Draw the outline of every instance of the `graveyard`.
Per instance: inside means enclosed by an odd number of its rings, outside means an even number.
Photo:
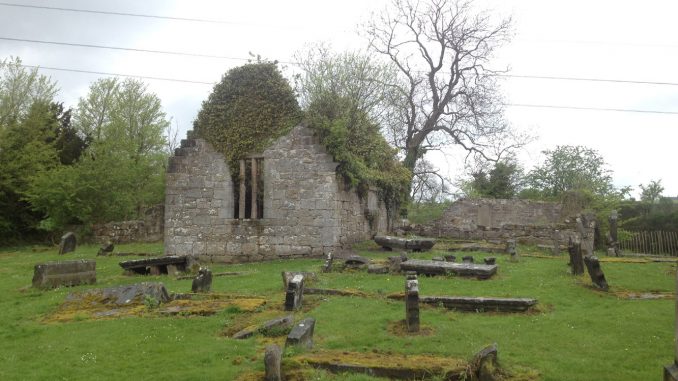
[[[484,245],[440,239],[430,251],[387,251],[371,240],[354,245],[351,258],[339,253],[329,260],[323,257],[234,264],[188,264],[184,272],[159,262],[158,271],[141,272],[123,268],[127,263],[147,263],[164,252],[161,244],[120,244],[110,254],[98,255],[99,245],[82,245],[60,256],[56,247],[0,248],[3,296],[0,300],[1,379],[97,379],[234,380],[260,380],[277,364],[284,380],[380,380],[379,376],[415,380],[478,379],[481,369],[489,369],[494,380],[645,380],[661,378],[662,366],[672,363],[674,351],[675,261],[630,257],[609,257],[598,252],[598,271],[604,272],[607,290],[593,284],[588,272],[573,276],[566,250],[557,255],[536,246],[517,245],[518,258],[506,253],[482,251]],[[84,273],[83,284],[67,287],[48,283],[32,285],[36,264],[77,260],[76,272]],[[395,271],[392,258],[405,255],[407,260],[447,270],[453,267],[496,269],[489,277],[455,271],[438,273]],[[496,356],[497,363],[481,365],[479,352]],[[118,297],[118,304],[101,306],[100,301]],[[146,287],[146,293],[134,294],[134,287]],[[41,276],[49,278],[50,272],[41,268]],[[92,276],[92,262],[96,262],[94,280]]]

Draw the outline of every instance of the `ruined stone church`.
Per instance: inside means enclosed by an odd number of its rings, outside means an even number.
[[[378,198],[376,190],[372,189],[361,196],[354,190],[347,187],[336,171],[338,165],[309,128],[299,125],[277,140],[262,152],[254,153],[240,161],[239,174],[233,174],[223,155],[218,152],[207,142],[190,131],[170,159],[166,179],[164,238],[165,255],[192,255],[203,261],[229,263],[305,257],[318,257],[347,248],[353,243],[371,238],[375,234],[388,231],[390,226],[385,206]]]

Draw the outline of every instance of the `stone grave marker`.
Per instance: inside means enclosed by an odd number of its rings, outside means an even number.
[[[419,294],[418,281],[416,272],[407,272],[406,276],[405,291],[406,324],[408,332],[419,332],[420,325],[419,310]]]
[[[609,255],[619,256],[618,229],[617,228],[618,214],[617,210],[612,210],[608,218],[609,225],[608,242],[609,245],[608,254]]]
[[[455,262],[456,260],[456,256],[454,255],[444,255],[444,258],[446,262]]]
[[[72,286],[84,284],[96,284],[96,262],[93,260],[76,260],[72,261],[50,262],[34,265],[34,275],[32,281],[33,287],[41,289],[48,289],[63,286]]]
[[[595,286],[604,291],[608,291],[609,287],[607,283],[603,272],[598,259],[596,256],[587,256],[583,258],[585,264],[592,281]]]
[[[518,251],[517,253],[516,243],[515,239],[510,239],[506,241],[506,247],[505,251],[510,255],[510,260],[514,262],[518,260],[519,258]]]
[[[281,369],[282,351],[277,345],[273,344],[266,346],[264,358],[265,372],[265,381],[281,381]]]
[[[303,294],[304,280],[304,276],[298,274],[293,277],[289,282],[287,286],[286,292],[285,303],[285,310],[289,311],[298,310],[301,308],[302,304]]]
[[[472,379],[476,379],[480,381],[494,381],[500,379],[495,376],[499,367],[497,362],[498,358],[498,351],[497,344],[495,343],[484,348],[475,355],[472,363],[474,368],[473,372],[475,373]]]
[[[316,319],[309,317],[296,324],[292,330],[287,337],[285,346],[298,346],[303,348],[310,349],[313,347],[313,336]]]
[[[472,256],[466,256],[462,257],[462,263],[470,263],[468,264],[474,263],[474,257]]]
[[[59,250],[59,254],[62,255],[71,252],[75,251],[77,242],[76,241],[76,235],[72,232],[68,232],[62,236],[60,241]]]
[[[111,255],[114,250],[114,244],[110,242],[107,242],[101,246],[97,254],[97,256],[106,256]]]
[[[330,252],[328,252],[325,263],[324,264],[322,270],[323,273],[328,273],[332,271],[333,259],[333,254]]]
[[[581,249],[581,243],[577,237],[574,238],[570,237],[568,247],[568,253],[569,251],[571,270],[573,275],[582,275],[584,272],[584,266],[582,254]]]
[[[552,253],[555,257],[560,255],[560,231],[558,230],[554,230],[553,237],[553,244]]]
[[[484,258],[484,263],[487,265],[495,265],[496,263],[496,258],[494,257],[486,257],[488,258]]]
[[[203,267],[201,267],[198,272],[197,276],[193,279],[192,286],[192,292],[196,293],[203,292],[209,292],[211,288],[212,280],[212,273],[210,269]]]

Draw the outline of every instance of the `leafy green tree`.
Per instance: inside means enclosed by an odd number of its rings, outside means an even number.
[[[530,171],[526,179],[529,187],[537,191],[545,198],[554,198],[571,191],[586,191],[598,195],[608,195],[616,191],[612,183],[611,171],[607,168],[604,160],[597,151],[586,147],[564,145],[566,146],[558,146],[553,150],[546,150],[542,152],[546,157],[544,162]]]
[[[470,174],[472,178],[467,185],[468,189],[467,193],[474,196],[502,199],[508,199],[516,196],[520,188],[522,179],[522,170],[517,163],[508,161],[501,161],[494,164],[493,168],[489,170],[481,169]]]
[[[87,224],[135,218],[146,208],[160,203],[164,198],[164,176],[167,156],[164,133],[169,124],[158,97],[148,91],[143,82],[131,79],[120,82],[114,79],[102,79],[92,84],[88,95],[80,100],[75,116],[76,124],[80,135],[87,135],[91,141],[84,155],[73,166],[59,166],[48,171],[44,171],[34,178],[26,197],[35,209],[45,214],[40,226],[46,230],[59,230],[69,223]]]
[[[53,100],[57,92],[57,85],[48,77],[38,74],[38,69],[34,68],[29,70],[23,66],[20,58],[14,57],[8,59],[0,60],[0,139],[4,130],[8,128],[9,124],[18,121],[27,115],[32,105],[37,102],[44,103],[48,103]]]
[[[209,142],[224,155],[232,168],[237,167],[237,161],[250,153],[260,151],[288,131],[301,120],[301,113],[293,91],[289,83],[282,75],[274,62],[260,62],[245,65],[231,69],[223,77],[203,104],[194,124],[195,131]]]
[[[641,189],[641,201],[651,203],[651,204],[658,203],[661,199],[664,188],[661,184],[661,179],[657,180],[652,180],[649,184],[645,185],[640,184],[639,186]]]

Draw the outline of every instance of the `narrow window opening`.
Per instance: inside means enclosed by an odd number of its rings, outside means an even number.
[[[262,219],[264,214],[263,207],[264,184],[263,182],[263,159],[259,158],[240,160],[239,173],[233,177],[234,191],[234,218],[239,219]]]

